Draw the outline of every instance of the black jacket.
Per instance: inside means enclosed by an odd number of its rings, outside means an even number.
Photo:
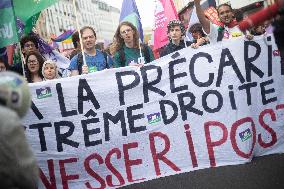
[[[182,49],[186,47],[185,46],[184,40],[181,40],[178,46],[174,44],[171,42],[165,46],[160,55],[160,57],[166,56],[167,55],[171,53]],[[193,42],[187,41],[186,42],[187,46],[190,46],[192,43]]]

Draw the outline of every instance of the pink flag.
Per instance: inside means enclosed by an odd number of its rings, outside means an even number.
[[[156,0],[155,17],[154,39],[154,49],[158,49],[162,47],[168,43],[167,30],[167,25],[171,20],[178,19],[177,11],[176,10],[174,4],[172,0]]]

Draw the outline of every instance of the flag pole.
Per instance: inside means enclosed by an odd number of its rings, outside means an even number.
[[[139,46],[140,54],[140,58],[142,58],[142,51],[141,47],[140,38],[139,39]]]
[[[76,26],[79,36],[79,38],[81,49],[82,54],[83,58],[83,64],[86,65],[86,61],[85,57],[84,50],[82,42],[82,36],[81,38],[80,28],[79,24],[77,11],[76,6],[76,0],[73,0],[73,7],[75,15],[76,21]]]
[[[20,55],[21,61],[23,71],[23,75],[26,79],[25,68],[26,62],[25,61],[24,54],[23,56],[21,45],[19,41],[17,44],[19,47],[20,51]]]
[[[185,36],[183,40],[184,42],[185,48],[187,48],[188,47],[186,41],[186,39],[189,39],[185,37],[187,36]]]
[[[142,55],[142,49],[141,48],[140,37],[138,43],[139,46],[140,58],[138,58],[138,64],[140,64],[144,65],[145,64],[145,60],[143,56]],[[146,49],[145,48],[145,50],[146,50]],[[144,54],[144,56],[145,56],[145,55]]]

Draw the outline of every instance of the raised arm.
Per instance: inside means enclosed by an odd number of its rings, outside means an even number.
[[[200,22],[205,32],[208,34],[210,33],[210,22],[205,16],[204,11],[201,6],[200,3],[201,0],[194,0],[194,3],[196,8],[196,12]]]

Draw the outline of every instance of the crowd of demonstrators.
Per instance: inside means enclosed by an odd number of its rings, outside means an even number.
[[[114,59],[115,67],[133,66],[137,66],[139,67],[143,66],[144,63],[148,63],[154,60],[154,56],[151,48],[145,44],[141,44],[139,40],[139,34],[136,27],[131,23],[127,21],[125,21],[120,23],[115,33],[115,40],[113,44],[114,48]],[[143,61],[141,58],[141,54],[144,59]]]
[[[96,48],[96,33],[93,27],[87,26],[83,27],[79,32],[75,32],[72,36],[73,45],[75,49],[71,54],[71,62],[68,69],[71,70],[71,76],[79,75],[116,67],[134,66],[139,67],[154,60],[153,50],[147,45],[140,42],[137,28],[131,23],[126,21],[120,23],[115,33],[113,41],[106,50],[101,46]],[[17,109],[5,100],[10,99],[5,96],[0,94],[0,180],[1,186],[5,188],[26,188],[33,189],[37,188],[38,174],[39,170],[31,150],[25,138],[24,129],[21,127],[20,120],[29,108],[31,95],[28,94],[29,99],[24,98],[19,101],[25,106],[25,110]],[[197,48],[204,45],[214,44],[223,40],[235,37],[245,36],[249,40],[253,39],[253,35],[263,35],[267,31],[268,25],[262,25],[252,28],[249,33],[244,33],[239,30],[234,12],[230,5],[224,4],[217,7],[217,10],[222,26],[216,26],[206,18],[204,13],[200,5],[200,0],[194,0],[200,24],[195,24],[188,29],[194,39],[190,42],[184,40],[185,33],[185,29],[182,23],[178,20],[174,20],[170,21],[167,27],[167,31],[169,42],[161,51],[161,56],[165,56],[186,47]],[[57,63],[52,60],[47,60],[40,54],[38,42],[34,35],[29,35],[21,38],[20,44],[24,59],[23,64],[17,64],[9,65],[7,59],[0,57],[0,81],[4,80],[7,74],[28,83],[33,83],[55,79],[59,79]],[[279,46],[283,60],[284,44],[282,35],[284,19],[282,14],[281,19],[274,23],[275,26],[276,42]],[[7,88],[10,90],[12,86],[4,82],[0,82],[0,93],[1,89],[6,92]],[[25,75],[26,81],[14,73],[10,74],[9,70]],[[24,95],[29,90],[27,84],[25,89],[20,91],[20,95]],[[83,52],[81,50],[79,34],[82,38]],[[85,55],[86,66],[83,60],[83,54]]]
[[[89,26],[85,26],[80,30],[80,34],[82,38],[82,44],[85,52],[81,52],[74,56],[71,60],[71,62],[69,66],[69,70],[71,71],[71,76],[85,74],[103,70],[107,68],[107,61],[105,58],[104,54],[99,50],[95,48],[96,42],[96,34],[95,30],[91,27]],[[86,64],[84,64],[83,57],[83,53],[84,53]]]
[[[131,22],[125,21],[119,24],[113,38],[113,42],[105,49],[103,43],[96,43],[97,36],[94,28],[89,26],[82,27],[80,31],[76,31],[72,36],[72,40],[74,48],[69,57],[71,61],[67,69],[69,74],[64,75],[63,77],[69,76],[73,76],[90,73],[107,69],[129,66],[133,66],[142,67],[145,63],[149,63],[155,59],[152,48],[146,44],[140,42],[137,28]],[[189,27],[188,31],[193,38],[190,42],[185,40],[186,30],[183,24],[178,20],[171,20],[167,26],[167,32],[169,43],[158,50],[159,54],[157,58],[162,57],[187,47],[190,47],[195,49],[208,44],[214,44],[223,40],[232,38],[245,36],[247,39],[252,40],[254,36],[273,32],[267,32],[273,26],[265,23],[262,25],[254,27],[250,31],[242,32],[238,27],[238,21],[242,20],[243,16],[242,12],[235,12],[229,4],[220,4],[216,9],[220,20],[221,26],[214,25],[205,15],[200,5],[200,0],[194,0],[198,17],[200,22]],[[32,34],[27,36],[22,37],[20,43],[22,52],[24,57],[23,64],[7,65],[6,61],[0,60],[0,71],[9,70],[15,71],[26,76],[28,82],[31,83],[60,78],[57,73],[58,69],[56,64],[52,64],[52,60],[47,60],[40,54],[37,36]],[[83,47],[81,48],[80,38],[79,34],[81,35]],[[84,61],[83,54],[85,58],[85,63]],[[24,64],[24,70],[22,67]]]
[[[184,25],[178,20],[172,20],[168,23],[167,28],[167,32],[169,40],[169,42],[166,46],[162,51],[161,53],[161,57],[167,55],[171,53],[182,49],[191,45],[193,43],[189,41],[186,41],[182,38],[185,36],[186,32]]]

